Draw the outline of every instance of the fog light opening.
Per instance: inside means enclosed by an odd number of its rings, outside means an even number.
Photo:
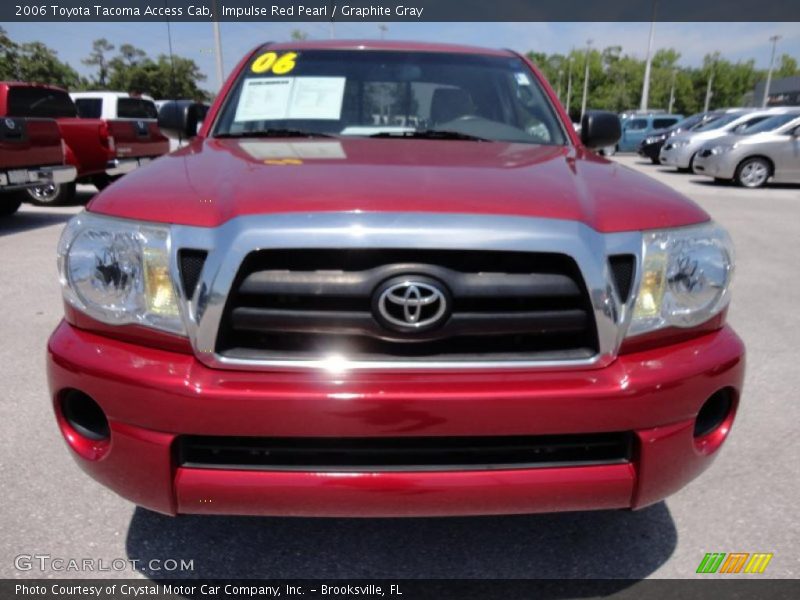
[[[714,394],[704,403],[699,412],[695,423],[694,434],[695,438],[703,437],[711,433],[717,429],[724,423],[730,412],[732,407],[732,400],[728,390],[721,390]]]
[[[100,406],[89,396],[82,392],[75,390],[69,390],[61,396],[61,410],[65,421],[76,433],[83,437],[96,442],[108,440],[110,436],[109,424],[105,414]]]

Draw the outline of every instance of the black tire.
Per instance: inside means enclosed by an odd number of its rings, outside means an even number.
[[[5,194],[0,194],[0,217],[7,217],[13,215],[20,207],[22,203],[22,199],[18,193],[7,193]]]
[[[100,191],[104,189],[122,177],[123,176],[114,176],[114,177],[104,174],[92,176],[91,183]]]
[[[51,185],[37,187],[26,190],[28,196],[28,200],[33,204],[39,206],[59,206],[69,204],[74,198],[76,186],[74,182],[65,184]]]
[[[752,189],[763,187],[767,182],[772,173],[772,166],[766,159],[759,157],[754,157],[743,160],[737,167],[734,178],[735,182],[740,186]]]
[[[690,159],[690,161],[688,167],[684,168],[678,168],[678,171],[682,173],[693,173],[693,166],[696,154],[693,154]]]
[[[657,157],[651,157],[650,159],[652,164],[655,165],[660,165],[661,163],[659,158]]]

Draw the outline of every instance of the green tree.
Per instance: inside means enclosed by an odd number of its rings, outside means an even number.
[[[0,80],[10,80],[17,79],[18,57],[18,53],[19,49],[18,45],[11,40],[4,29],[0,26]]]
[[[98,73],[97,77],[94,82],[98,88],[106,89],[109,70],[109,60],[106,55],[116,48],[116,47],[103,37],[94,41],[92,47],[92,51],[89,56],[81,61],[84,65],[97,67]]]
[[[58,85],[67,88],[81,87],[84,82],[70,65],[59,60],[56,52],[40,42],[30,42],[19,45],[16,73],[18,79],[29,82]]]
[[[780,59],[778,66],[774,73],[774,77],[779,78],[800,75],[800,70],[798,67],[798,61],[793,57],[787,54],[783,54]]]
[[[291,31],[290,38],[293,41],[302,41],[308,39],[308,34],[304,31],[299,29],[295,29]]]

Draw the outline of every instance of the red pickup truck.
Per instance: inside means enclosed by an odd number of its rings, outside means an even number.
[[[526,57],[507,50],[396,42],[304,41],[260,46],[237,66],[212,107],[194,141],[97,195],[65,228],[57,252],[66,313],[48,343],[48,375],[56,419],[72,455],[85,471],[129,500],[162,513],[375,516],[486,514],[645,507],[677,491],[709,466],[727,439],[739,403],[744,371],[744,345],[725,321],[735,260],[730,238],[701,208],[668,187],[599,156],[590,149],[616,144],[621,128],[616,114],[588,111],[578,136],[553,91]],[[161,110],[161,130],[193,135],[197,115],[179,107]]]
[[[79,118],[74,102],[65,90],[53,86],[14,82],[0,83],[0,117],[50,118],[55,119],[65,144],[68,161],[77,168],[77,181],[94,183],[101,190],[116,178],[169,151],[169,141],[159,130],[156,122],[145,120],[111,120]],[[28,189],[31,199],[38,204],[56,205],[69,202],[75,190],[75,183],[54,183]]]
[[[76,168],[65,163],[65,148],[57,123],[51,119],[30,119],[4,116],[0,118],[0,216],[6,216],[14,213],[20,206],[23,198],[24,190],[43,185],[61,185],[73,181],[76,176]],[[4,113],[2,97],[0,99],[0,114]]]

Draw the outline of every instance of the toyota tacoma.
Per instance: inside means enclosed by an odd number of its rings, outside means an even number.
[[[725,321],[735,263],[731,240],[703,210],[671,189],[591,151],[616,143],[620,121],[610,113],[587,111],[578,136],[548,83],[525,57],[506,50],[395,42],[304,41],[260,46],[238,64],[190,144],[100,192],[64,229],[57,253],[66,314],[48,342],[49,381],[57,423],[75,460],[90,476],[137,504],[165,514],[206,513],[269,515],[372,516],[500,514],[646,507],[679,490],[711,464],[729,434],[740,399],[744,369],[744,345]],[[198,116],[187,106],[160,112],[159,125],[170,135],[195,135]]]

